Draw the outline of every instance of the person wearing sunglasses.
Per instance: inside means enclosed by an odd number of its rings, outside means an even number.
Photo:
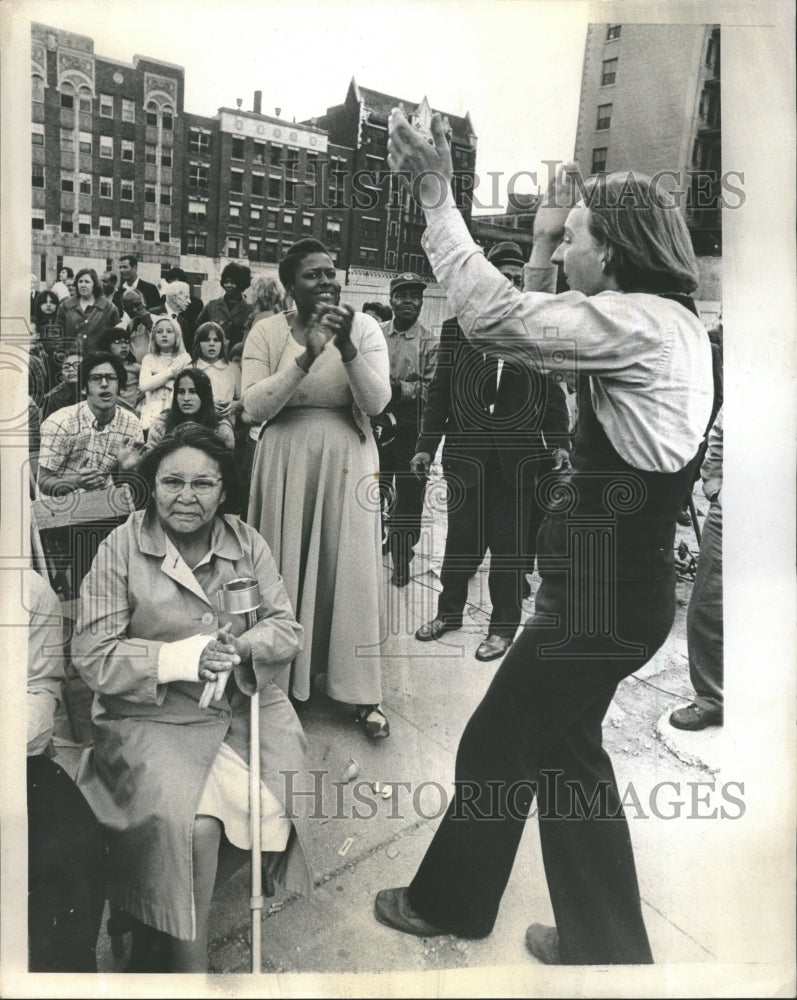
[[[119,391],[126,386],[127,373],[120,358],[99,351],[85,356],[81,364],[80,383],[86,398],[75,404],[60,408],[42,423],[38,484],[40,494],[57,495],[78,490],[98,490],[113,485],[117,476],[133,470],[140,460],[144,442],[141,424],[137,416],[118,405]]]

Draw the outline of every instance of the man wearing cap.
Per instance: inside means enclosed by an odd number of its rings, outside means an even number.
[[[403,273],[392,280],[390,287],[390,304],[393,310],[393,320],[382,325],[388,348],[392,398],[382,416],[392,424],[392,441],[380,445],[380,486],[383,493],[396,492],[388,526],[387,546],[391,552],[393,564],[392,582],[397,586],[405,586],[409,581],[409,564],[414,555],[413,548],[419,539],[426,476],[416,477],[410,470],[410,462],[414,454],[426,389],[431,380],[436,342],[429,330],[419,322],[426,282],[415,273]]]
[[[539,461],[558,445],[567,445],[568,415],[564,393],[554,381],[524,365],[485,354],[469,344],[454,318],[443,324],[434,372],[411,467],[422,482],[443,435],[445,439],[442,461],[448,488],[448,523],[437,615],[414,633],[419,641],[432,641],[460,627],[470,579],[490,549],[489,592],[492,605],[488,634],[476,650],[476,659],[487,661],[502,657],[513,640],[521,619],[523,574],[526,560],[526,535],[535,503],[535,482]],[[512,284],[522,283],[523,257],[517,244],[503,241],[492,248],[486,256]]]

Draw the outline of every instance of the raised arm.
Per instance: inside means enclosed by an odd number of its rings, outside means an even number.
[[[356,353],[348,362],[341,351],[349,382],[355,402],[359,409],[368,416],[375,416],[383,411],[390,399],[389,362],[385,340],[380,327],[372,317],[359,313],[354,315],[352,343],[357,342]]]

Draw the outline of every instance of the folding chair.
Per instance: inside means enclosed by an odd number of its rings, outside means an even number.
[[[117,525],[136,509],[129,485],[123,484],[98,491],[69,493],[59,497],[47,496],[31,501],[30,514],[31,550],[33,564],[52,584],[61,597],[61,610],[65,628],[64,662],[65,666],[64,704],[72,738],[79,741],[81,737],[76,723],[75,708],[71,701],[70,682],[80,679],[72,664],[69,653],[69,639],[79,611],[79,584],[91,563],[101,540]],[[78,536],[72,533],[67,540],[66,549],[60,551],[41,534],[60,529],[80,528],[85,525],[85,531]]]

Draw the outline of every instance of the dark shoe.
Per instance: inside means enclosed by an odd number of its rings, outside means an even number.
[[[421,626],[415,633],[415,638],[420,641],[429,641],[438,640],[441,636],[447,632],[457,630],[461,628],[461,624],[453,624],[447,623],[438,617]]]
[[[699,731],[711,726],[723,726],[723,713],[721,709],[704,709],[693,703],[686,707],[673,711],[668,719],[672,726],[680,730],[693,731]]]
[[[544,964],[553,965],[563,964],[560,952],[558,933],[556,928],[534,923],[527,928],[525,939],[526,947],[532,955]]]
[[[355,720],[362,727],[366,736],[371,739],[381,739],[386,738],[391,734],[388,720],[378,705],[359,705],[356,707]]]
[[[488,661],[496,659],[503,656],[511,644],[513,640],[505,637],[493,634],[488,634],[487,638],[480,644],[475,654],[476,659],[483,661]]]
[[[381,890],[375,897],[374,910],[376,918],[385,925],[401,932],[421,937],[441,936],[447,933],[431,924],[415,913],[408,900],[406,887]]]

